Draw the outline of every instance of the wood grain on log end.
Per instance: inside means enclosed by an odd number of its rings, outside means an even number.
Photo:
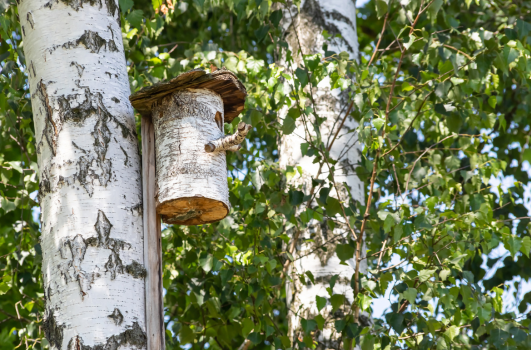
[[[247,93],[245,88],[234,73],[224,68],[208,74],[203,69],[196,69],[183,73],[176,77],[168,81],[161,82],[148,87],[144,88],[133,94],[129,98],[133,107],[139,111],[139,113],[145,116],[150,116],[153,104],[158,102],[164,97],[178,90],[191,88],[198,89],[206,89],[211,90],[219,94],[223,100],[224,108],[224,121],[229,123],[243,111],[245,100]]]
[[[226,204],[220,201],[203,197],[184,197],[161,203],[157,208],[157,212],[161,217],[163,222],[168,224],[189,225],[197,225],[206,224],[219,221],[226,217],[229,213],[229,209]]]

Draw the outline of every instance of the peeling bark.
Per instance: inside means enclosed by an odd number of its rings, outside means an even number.
[[[52,350],[77,349],[105,350],[123,348],[146,349],[144,282],[139,276],[143,262],[142,211],[137,209],[142,200],[140,162],[133,109],[127,101],[130,94],[122,43],[119,24],[118,2],[114,0],[23,0],[18,8],[24,32],[24,45],[36,135],[40,185],[38,198],[41,206],[42,229],[41,242],[43,254],[42,267],[46,304],[44,328]],[[134,266],[135,277],[128,273],[128,266]]]
[[[70,341],[67,348],[69,350],[117,350],[121,347],[129,346],[131,348],[141,349],[146,347],[147,343],[147,338],[145,333],[136,321],[132,326],[119,334],[110,336],[105,343],[91,346],[85,344],[83,338],[79,336],[73,337]]]
[[[342,217],[337,216],[335,229],[330,229],[327,222],[311,221],[308,228],[300,233],[293,256],[295,260],[290,267],[289,274],[292,282],[286,285],[286,295],[290,310],[288,318],[288,335],[294,342],[305,335],[301,325],[301,318],[311,319],[319,313],[316,304],[316,296],[331,298],[327,290],[334,275],[338,275],[333,290],[333,294],[344,294],[346,303],[333,313],[330,303],[320,312],[327,321],[323,329],[317,331],[314,338],[318,342],[317,349],[342,349],[340,342],[341,335],[335,331],[334,320],[349,314],[354,295],[350,283],[356,262],[352,259],[343,266],[335,253],[335,246],[340,243],[346,243],[350,234]],[[338,52],[346,51],[355,59],[358,54],[358,48],[355,23],[356,13],[354,1],[329,0],[302,0],[300,14],[294,5],[284,12],[283,26],[285,30],[285,38],[292,52],[296,66],[302,64],[301,54],[312,54],[322,52],[324,38],[321,33],[326,30],[331,34],[341,34],[341,37],[334,38],[328,49]],[[348,117],[340,131],[330,150],[331,157],[339,161],[334,175],[338,188],[331,191],[330,195],[343,200],[348,200],[347,185],[355,200],[363,202],[364,196],[363,185],[354,172],[355,164],[361,159],[356,134],[351,132],[358,126],[352,117]],[[281,167],[301,166],[304,174],[289,181],[291,185],[302,188],[308,194],[312,186],[312,178],[327,179],[329,170],[325,163],[320,173],[318,164],[313,164],[313,158],[303,156],[300,147],[307,135],[302,118],[298,118],[295,131],[291,134],[282,137],[279,154]],[[325,119],[320,128],[321,139],[329,143],[344,117],[349,102],[345,94],[331,89],[328,80],[314,87],[312,93],[315,105],[308,101],[318,116]],[[311,271],[315,278],[315,284],[301,278],[307,271]],[[289,70],[293,70],[297,67],[288,67],[284,59],[279,62]],[[286,114],[288,110],[282,110],[281,117]],[[361,266],[362,271],[367,267]]]

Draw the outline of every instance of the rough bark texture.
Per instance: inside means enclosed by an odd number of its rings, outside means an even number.
[[[44,329],[52,349],[144,349],[146,344],[145,321],[141,174],[133,110],[127,99],[130,93],[120,29],[118,4],[116,0],[94,1],[76,1],[20,0],[19,8],[35,125],[40,181],[39,201],[41,206],[42,230],[41,243],[43,254],[42,270],[45,295]]]
[[[335,253],[336,244],[345,243],[350,234],[346,228],[340,224],[332,231],[326,223],[313,220],[306,231],[301,232],[293,255],[295,260],[290,269],[290,276],[293,282],[287,284],[287,297],[290,310],[289,317],[289,335],[293,341],[303,338],[304,333],[301,326],[301,317],[311,319],[319,313],[316,304],[316,296],[330,298],[326,289],[334,275],[339,275],[334,288],[334,293],[345,295],[347,303],[333,314],[330,303],[320,312],[326,320],[325,328],[317,333],[314,338],[318,343],[317,349],[338,349],[343,347],[339,343],[340,334],[335,331],[334,320],[350,312],[354,294],[350,282],[355,270],[355,259],[349,260],[347,266],[341,264]],[[340,0],[307,0],[302,2],[300,14],[294,5],[284,12],[283,24],[286,31],[286,39],[297,65],[302,63],[301,53],[297,53],[300,47],[303,54],[313,54],[322,51],[323,37],[321,33],[326,30],[331,34],[341,34],[342,38],[335,38],[328,50],[338,52],[347,51],[353,60],[357,58],[358,52],[355,22],[356,18],[355,2]],[[363,184],[355,175],[355,164],[360,161],[360,152],[356,134],[352,132],[358,125],[352,118],[348,116],[330,150],[331,157],[338,160],[334,176],[340,191],[333,190],[330,195],[343,200],[347,199],[348,193],[344,185],[348,186],[355,200],[364,202]],[[319,164],[312,164],[313,158],[302,156],[300,145],[308,138],[306,129],[312,132],[313,127],[304,128],[302,118],[298,118],[295,132],[281,138],[280,161],[281,167],[294,166],[301,166],[304,173],[302,177],[293,179],[290,184],[304,188],[305,193],[309,193],[312,186],[311,178],[318,176],[324,180],[330,172],[326,163],[319,174]],[[349,103],[347,95],[336,90],[331,90],[328,81],[323,81],[312,91],[316,114],[326,120],[319,130],[326,145],[330,144],[344,117]],[[311,271],[315,278],[315,283],[304,284],[300,277],[307,271]],[[291,71],[297,67],[288,67],[285,60],[281,59],[281,64]],[[327,247],[325,251],[316,248],[321,246]],[[338,216],[338,221],[345,221]],[[305,243],[310,238],[313,242]],[[367,268],[363,264],[362,271]]]
[[[223,101],[220,95],[212,91],[204,89],[187,89],[177,91],[163,98],[152,110],[155,133],[157,168],[158,202],[157,210],[165,222],[189,225],[203,224],[220,220],[228,214],[230,206],[227,180],[226,151],[210,152],[205,151],[205,145],[216,140],[223,138]]]

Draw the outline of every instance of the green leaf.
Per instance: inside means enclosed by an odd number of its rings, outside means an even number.
[[[247,339],[251,340],[252,343],[257,344],[261,343],[262,339],[261,334],[258,332],[254,332],[248,335]]]
[[[258,40],[258,43],[260,43],[265,37],[269,31],[270,26],[269,25],[266,25],[262,26],[254,32]]]
[[[326,201],[326,207],[325,205],[327,215],[331,217],[333,217],[341,213],[341,205],[339,201],[336,198],[329,196]]]
[[[317,327],[321,330],[323,330],[323,328],[325,321],[324,317],[320,314],[314,318],[314,319],[317,324]]]
[[[129,13],[126,17],[126,19],[132,26],[136,28],[140,28],[143,22],[144,16],[143,11],[141,10],[134,10]]]
[[[506,342],[509,338],[510,334],[498,328],[494,328],[496,329],[492,330],[489,342],[490,343],[494,345],[496,349],[501,349],[502,347]]]
[[[425,202],[427,206],[430,211],[434,211],[435,207],[435,206],[439,201],[440,200],[436,197],[429,197]]]
[[[306,334],[310,334],[316,327],[317,326],[317,322],[314,320],[307,320],[303,318],[301,318],[301,324],[303,329]]]
[[[404,319],[404,315],[400,313],[390,312],[392,313],[387,313],[385,316],[387,322],[393,329],[397,334],[401,334],[405,327],[404,327],[403,323]]]
[[[393,238],[394,243],[398,242],[401,238],[403,234],[403,226],[399,224],[394,227],[394,231]]]
[[[245,337],[253,330],[255,326],[254,322],[250,319],[247,318],[242,321],[242,335]]]
[[[119,4],[122,14],[124,14],[132,8],[134,4],[133,0],[119,0]]]
[[[381,129],[385,122],[385,120],[381,118],[377,118],[373,119],[372,123],[377,131]]]
[[[374,350],[375,340],[375,336],[368,334],[367,334],[363,336],[361,340],[361,350]]]
[[[4,295],[3,294],[7,293],[7,291],[9,291],[11,287],[9,287],[9,285],[7,283],[3,282],[4,283],[0,283],[0,295]]]
[[[459,327],[453,325],[449,327],[444,333],[450,340],[451,342],[459,333]]]
[[[308,83],[308,74],[306,70],[299,68],[297,68],[295,72],[295,74],[298,80],[301,85],[301,88],[304,88]]]
[[[364,311],[368,310],[372,303],[372,299],[373,300],[370,296],[362,294],[361,296],[360,294],[361,309]]]
[[[12,161],[8,162],[5,162],[10,165],[13,169],[22,174],[23,173],[23,169],[20,161]]]
[[[272,12],[270,16],[270,19],[274,26],[277,27],[279,26],[280,21],[282,18],[282,10],[277,10],[273,12]]]
[[[504,245],[507,250],[509,250],[513,258],[514,258],[516,254],[520,249],[522,246],[522,239],[516,236],[512,235],[506,239],[506,240]]]
[[[377,14],[378,18],[380,18],[386,14],[388,10],[388,0],[376,0],[376,6]]]
[[[443,0],[434,0],[428,8],[427,11],[432,22],[432,23],[435,22],[437,15],[443,3]]]
[[[296,126],[295,120],[292,117],[288,115],[284,119],[282,127],[282,131],[284,135],[288,135],[290,134],[295,130]]]
[[[334,323],[336,329],[338,333],[341,333],[345,327],[346,325],[346,321],[343,319],[339,319],[341,320],[336,320]]]
[[[338,257],[341,261],[345,261],[353,258],[355,250],[355,248],[348,244],[337,244],[336,249],[336,253]]]
[[[385,273],[380,276],[380,285],[381,293],[384,294],[387,289],[389,282],[393,281],[393,275],[389,272]]]
[[[410,304],[414,305],[416,300],[417,294],[418,292],[416,288],[409,288],[403,292],[402,295],[403,298],[409,301]]]
[[[259,111],[255,109],[252,109],[250,113],[251,125],[256,126],[262,121],[263,117],[262,113]]]
[[[497,101],[496,96],[492,95],[494,96],[490,96],[488,100],[488,104],[494,109],[496,107]]]
[[[162,0],[151,0],[154,11],[155,10],[159,9],[163,3]]]
[[[305,271],[305,275],[311,280],[312,284],[315,284],[315,279],[313,273],[310,271]]]
[[[327,299],[323,297],[321,297],[317,295],[316,298],[316,304],[319,311],[319,312],[325,307],[327,303]]]
[[[385,233],[389,233],[391,230],[396,224],[394,219],[392,215],[387,215],[387,216],[384,221],[384,231]]]
[[[213,264],[213,256],[209,254],[202,255],[199,260],[199,266],[201,266],[202,267],[204,271],[208,273],[212,268]]]
[[[5,214],[15,210],[16,208],[16,207],[15,203],[12,202],[7,199],[2,197],[1,199],[0,197],[0,208],[3,209]]]
[[[362,111],[364,106],[364,101],[363,94],[359,93],[361,94],[356,94],[354,98],[354,102],[358,108],[358,111]]]
[[[450,274],[451,276],[451,270],[449,269],[444,269],[440,271],[439,275],[442,281],[446,281],[446,279],[447,279]]]
[[[407,82],[404,82],[401,87],[402,89],[402,91],[410,91],[414,89],[414,86],[413,86]]]
[[[354,323],[349,323],[346,330],[347,330],[346,334],[348,338],[353,339],[357,338],[361,332],[362,330],[363,329],[356,324]]]
[[[232,269],[229,269],[225,270],[221,270],[219,274],[221,279],[221,283],[224,285],[231,279],[234,274],[234,272]]]
[[[530,237],[526,236],[522,239],[521,244],[523,245],[520,247],[520,251],[529,258],[529,254],[531,250],[531,241]]]
[[[188,325],[182,324],[182,327],[179,334],[180,342],[183,344],[189,343],[193,343],[194,339],[195,339],[195,335],[193,331]]]
[[[426,282],[429,278],[431,278],[436,269],[425,269],[421,270],[418,276],[419,282],[424,283],[422,282]]]
[[[345,299],[344,295],[340,294],[333,294],[330,299],[333,311],[332,309],[332,313],[333,312],[339,309],[339,307],[343,305],[345,300]]]
[[[289,200],[291,205],[296,206],[301,205],[299,204],[303,203],[304,197],[304,193],[301,191],[290,191],[289,194]]]

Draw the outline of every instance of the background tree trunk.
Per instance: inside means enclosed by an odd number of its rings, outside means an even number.
[[[120,29],[118,4],[116,0],[90,1],[75,1],[21,0],[19,10],[34,117],[40,181],[39,199],[42,213],[42,230],[41,243],[43,254],[42,266],[46,306],[44,328],[52,349],[92,349],[99,344],[103,348],[146,348],[142,213],[142,193],[140,163],[133,110],[128,99],[130,91]]]
[[[293,256],[295,260],[292,264],[289,272],[292,282],[287,285],[287,296],[289,308],[289,335],[292,341],[302,340],[304,333],[301,326],[301,318],[312,319],[319,313],[316,304],[316,296],[331,298],[327,290],[334,275],[339,275],[333,290],[334,294],[344,294],[347,302],[338,310],[333,313],[330,302],[321,312],[326,322],[323,330],[316,333],[314,338],[318,343],[317,349],[340,349],[340,335],[335,331],[334,320],[342,318],[351,311],[354,294],[350,282],[355,270],[355,259],[349,260],[347,266],[341,264],[334,250],[338,243],[346,243],[350,234],[346,228],[339,225],[332,230],[326,222],[312,220],[308,229],[300,233]],[[339,53],[346,50],[352,59],[357,59],[358,49],[356,30],[356,9],[354,0],[305,0],[301,5],[300,14],[295,6],[288,7],[283,16],[283,25],[286,30],[286,40],[292,53],[295,63],[299,66],[302,62],[302,54],[324,53],[322,47],[325,39],[321,33],[326,29],[330,35],[341,34],[341,38],[334,38],[327,49]],[[346,93],[331,89],[328,78],[312,91],[315,102],[315,111],[318,116],[326,119],[320,129],[322,140],[330,149],[331,157],[338,161],[334,175],[339,191],[332,190],[330,195],[343,200],[348,200],[348,191],[342,184],[347,184],[354,199],[363,203],[364,199],[363,183],[355,175],[355,164],[360,161],[360,152],[356,134],[350,131],[356,128],[358,123],[350,116],[341,124],[348,109],[350,102]],[[319,163],[313,164],[313,157],[302,156],[301,145],[308,137],[302,119],[298,117],[296,129],[292,134],[282,137],[280,151],[280,163],[282,167],[293,166],[301,166],[304,172],[301,177],[296,177],[289,183],[296,186],[301,185],[307,195],[312,189],[312,178],[326,179],[330,170],[326,163],[321,168]],[[308,277],[305,284],[299,277],[309,270],[315,278],[315,284],[310,283]],[[321,246],[327,247],[325,251],[316,248]],[[360,267],[363,272],[366,268],[365,264]],[[292,71],[297,67],[285,67]],[[314,242],[306,243],[311,238]],[[311,126],[306,130],[312,130]]]

